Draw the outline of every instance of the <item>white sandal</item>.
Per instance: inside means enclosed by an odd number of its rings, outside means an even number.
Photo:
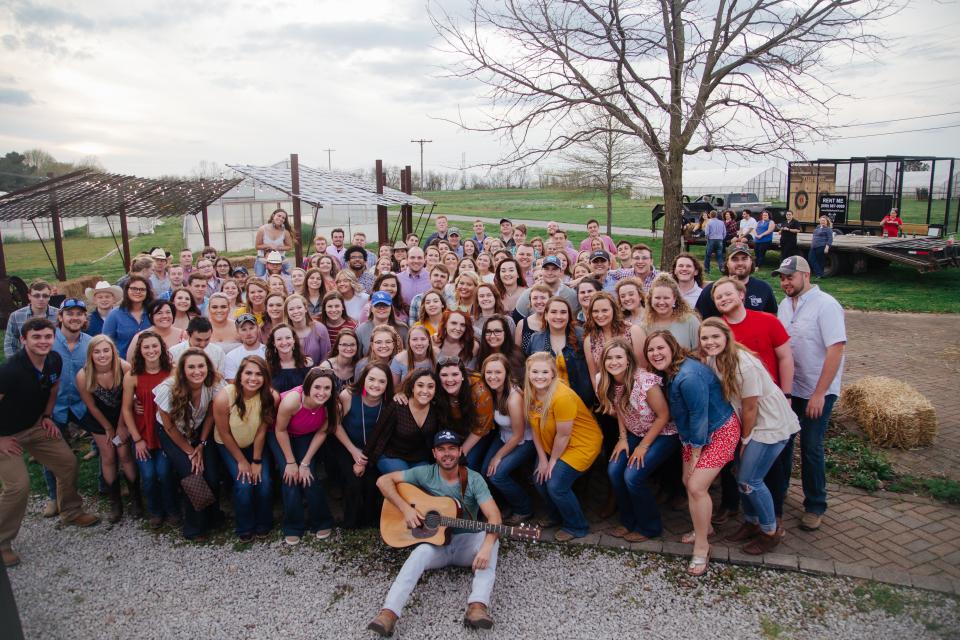
[[[702,556],[694,555],[691,558],[687,568],[688,575],[695,577],[702,577],[707,571],[710,558],[710,551],[709,547],[706,555]]]

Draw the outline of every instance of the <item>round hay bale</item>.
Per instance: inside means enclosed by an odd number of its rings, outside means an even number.
[[[899,380],[881,376],[868,376],[844,388],[837,407],[841,415],[854,419],[864,431],[872,443],[880,446],[908,449],[931,445],[937,432],[937,416],[932,404],[915,388]]]

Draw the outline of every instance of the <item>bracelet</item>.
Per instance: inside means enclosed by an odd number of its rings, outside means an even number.
[[[251,460],[252,464],[262,464],[262,459],[253,459]]]
[[[295,462],[286,462],[286,466],[294,465],[298,464]]]
[[[53,420],[53,418],[51,414],[43,414],[41,417],[41,419],[48,419]]]
[[[298,465],[301,467],[305,467],[305,468],[310,466],[310,463],[306,462],[302,462]]]
[[[784,392],[784,397],[787,399],[792,399],[792,397],[793,397],[791,393],[788,393]]]
[[[207,444],[207,440],[201,440],[199,444],[201,446],[206,446]]]
[[[140,444],[139,443],[144,440],[142,438],[134,440],[135,445],[136,444]]]

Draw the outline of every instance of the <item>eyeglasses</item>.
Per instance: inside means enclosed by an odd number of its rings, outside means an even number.
[[[35,292],[30,294],[30,296],[36,299],[49,299],[52,295],[48,293],[43,293]]]
[[[148,290],[144,287],[128,287],[128,292],[135,293],[146,293],[147,291]]]
[[[461,359],[457,356],[441,356],[437,362],[439,366],[455,365],[459,365]]]
[[[486,331],[487,335],[502,335],[504,334],[504,330],[502,329],[489,329]]]

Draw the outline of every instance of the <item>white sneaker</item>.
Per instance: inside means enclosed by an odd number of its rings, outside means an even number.
[[[286,536],[284,539],[284,543],[288,546],[292,547],[296,546],[300,543],[301,539],[299,536]]]
[[[332,534],[332,529],[323,530],[317,531],[315,535],[317,540],[324,540],[329,538]]]

